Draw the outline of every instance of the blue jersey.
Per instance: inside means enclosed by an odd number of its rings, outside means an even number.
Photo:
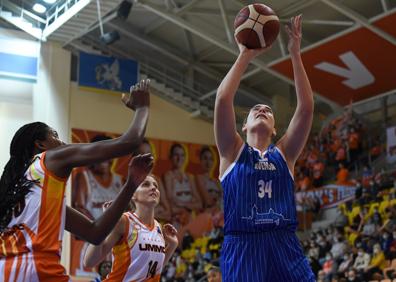
[[[225,172],[220,180],[224,191],[224,230],[225,234],[254,233],[284,229],[295,231],[297,226],[296,209],[294,191],[294,181],[285,159],[280,150],[275,145],[270,145],[267,150],[261,156],[260,151],[244,143],[241,149],[236,160]]]

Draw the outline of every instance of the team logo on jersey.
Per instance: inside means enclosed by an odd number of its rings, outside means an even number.
[[[137,239],[138,230],[134,228],[131,234],[128,238],[128,245],[130,249],[135,243]]]
[[[147,244],[139,244],[139,250],[142,251],[148,251],[152,252],[165,253],[165,247],[163,246],[158,246],[160,245],[145,243]]]
[[[286,219],[282,214],[276,213],[271,207],[267,213],[258,213],[257,210],[258,210],[256,205],[255,204],[252,208],[251,215],[247,217],[242,217],[242,219],[252,221],[255,225],[268,224],[274,224],[277,226],[279,226],[281,222],[288,221],[290,221],[290,219]]]
[[[275,171],[276,169],[275,165],[272,163],[267,161],[269,160],[265,158],[266,159],[261,159],[257,162],[255,164],[254,168],[257,170],[266,170]]]

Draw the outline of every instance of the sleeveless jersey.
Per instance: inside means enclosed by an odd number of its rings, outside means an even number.
[[[123,215],[126,219],[126,224],[123,238],[113,247],[112,256],[113,265],[112,270],[105,282],[119,282],[124,281],[133,282],[146,281],[155,282],[160,281],[160,277],[162,270],[165,257],[165,242],[160,224],[156,221],[152,228],[148,227],[140,221],[136,214],[128,212]]]
[[[11,220],[6,231],[0,234],[0,281],[4,282],[13,281],[27,281],[31,282],[42,281],[69,281],[69,279],[60,263],[60,256],[65,220],[65,211],[66,207],[64,194],[67,178],[63,179],[56,176],[47,169],[44,164],[45,152],[35,156],[34,160],[25,173],[26,179],[38,181],[31,187],[31,191],[25,198],[25,206],[22,212]]]
[[[225,235],[244,233],[255,233],[280,229],[287,229],[295,232],[297,226],[296,209],[294,191],[294,181],[291,174],[284,157],[279,149],[272,144],[261,156],[260,151],[245,143],[240,150],[237,158],[224,173],[220,180],[223,188],[224,210],[224,229]]]
[[[114,200],[120,191],[122,186],[122,180],[121,176],[113,173],[111,183],[106,187],[97,181],[91,171],[85,169],[83,173],[88,189],[88,196],[87,200],[86,209],[90,212],[92,216],[96,219],[103,214],[103,203]]]
[[[188,177],[185,173],[181,182],[175,177],[173,179],[173,196],[177,203],[176,204],[183,206],[187,203],[191,202],[193,197],[192,192],[192,187],[190,187],[190,182]]]

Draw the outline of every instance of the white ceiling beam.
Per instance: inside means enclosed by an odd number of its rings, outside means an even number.
[[[307,24],[316,25],[322,25],[339,26],[352,26],[356,23],[353,21],[342,21],[324,20],[310,20],[304,19],[302,23],[303,25]],[[285,23],[289,23],[290,21],[290,19],[280,19],[280,22]]]
[[[370,22],[365,18],[356,12],[349,8],[333,1],[327,0],[319,0],[322,2],[326,4],[339,12],[344,15],[352,19],[356,22],[360,24],[379,36],[391,43],[391,44],[396,45],[396,38],[395,38],[389,34],[378,28],[370,24]]]
[[[160,27],[168,21],[165,20],[160,20],[154,22],[145,28],[144,33],[146,35],[152,32]],[[174,13],[178,15],[182,15],[185,12],[192,8],[199,0],[191,0],[190,2],[180,8],[174,10]]]
[[[197,56],[200,61],[204,60],[209,57],[213,55],[222,49],[220,49],[215,46],[211,46],[213,45],[210,46],[199,53],[198,56]]]
[[[396,95],[396,88],[391,90],[380,94],[373,97],[368,98],[351,104],[354,106],[356,106],[368,103],[381,98],[386,97],[393,95]]]
[[[384,12],[388,11],[388,5],[387,0],[381,0],[381,5],[384,11]]]
[[[226,33],[227,39],[230,44],[233,44],[234,38],[233,39],[233,34],[229,25],[227,13],[225,9],[224,3],[223,0],[218,0],[220,10],[222,18]]]
[[[100,25],[99,21],[96,22],[96,23],[83,29],[80,33],[78,33],[72,37],[67,40],[67,41],[63,43],[63,47],[67,45],[77,39],[94,30]],[[117,12],[112,12],[112,13],[106,16],[102,19],[102,23],[103,25],[108,22],[116,18],[117,16]]]
[[[107,25],[115,29],[121,33],[122,34],[138,42],[140,42],[147,46],[151,47],[153,49],[174,60],[183,65],[188,65],[189,63],[188,61],[184,59],[170,51],[166,49],[161,47],[160,45],[150,41],[146,39],[141,35],[126,29],[117,25],[113,23],[108,23]]]

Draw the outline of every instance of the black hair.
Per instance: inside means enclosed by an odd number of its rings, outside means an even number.
[[[32,186],[38,180],[28,180],[24,174],[33,161],[34,154],[36,153],[35,141],[45,141],[50,130],[49,126],[41,122],[33,122],[25,125],[18,129],[13,138],[10,145],[10,158],[5,167],[0,180],[0,232],[4,231],[14,215],[18,212],[23,212],[25,196],[29,193]]]
[[[204,147],[203,145],[200,151],[200,159],[202,159],[204,154],[207,152],[210,152],[212,155],[212,152],[209,147],[209,146],[204,145]]]
[[[170,158],[173,156],[174,152],[174,150],[177,148],[181,148],[185,153],[185,150],[181,144],[179,143],[175,143],[171,146],[170,151]]]

